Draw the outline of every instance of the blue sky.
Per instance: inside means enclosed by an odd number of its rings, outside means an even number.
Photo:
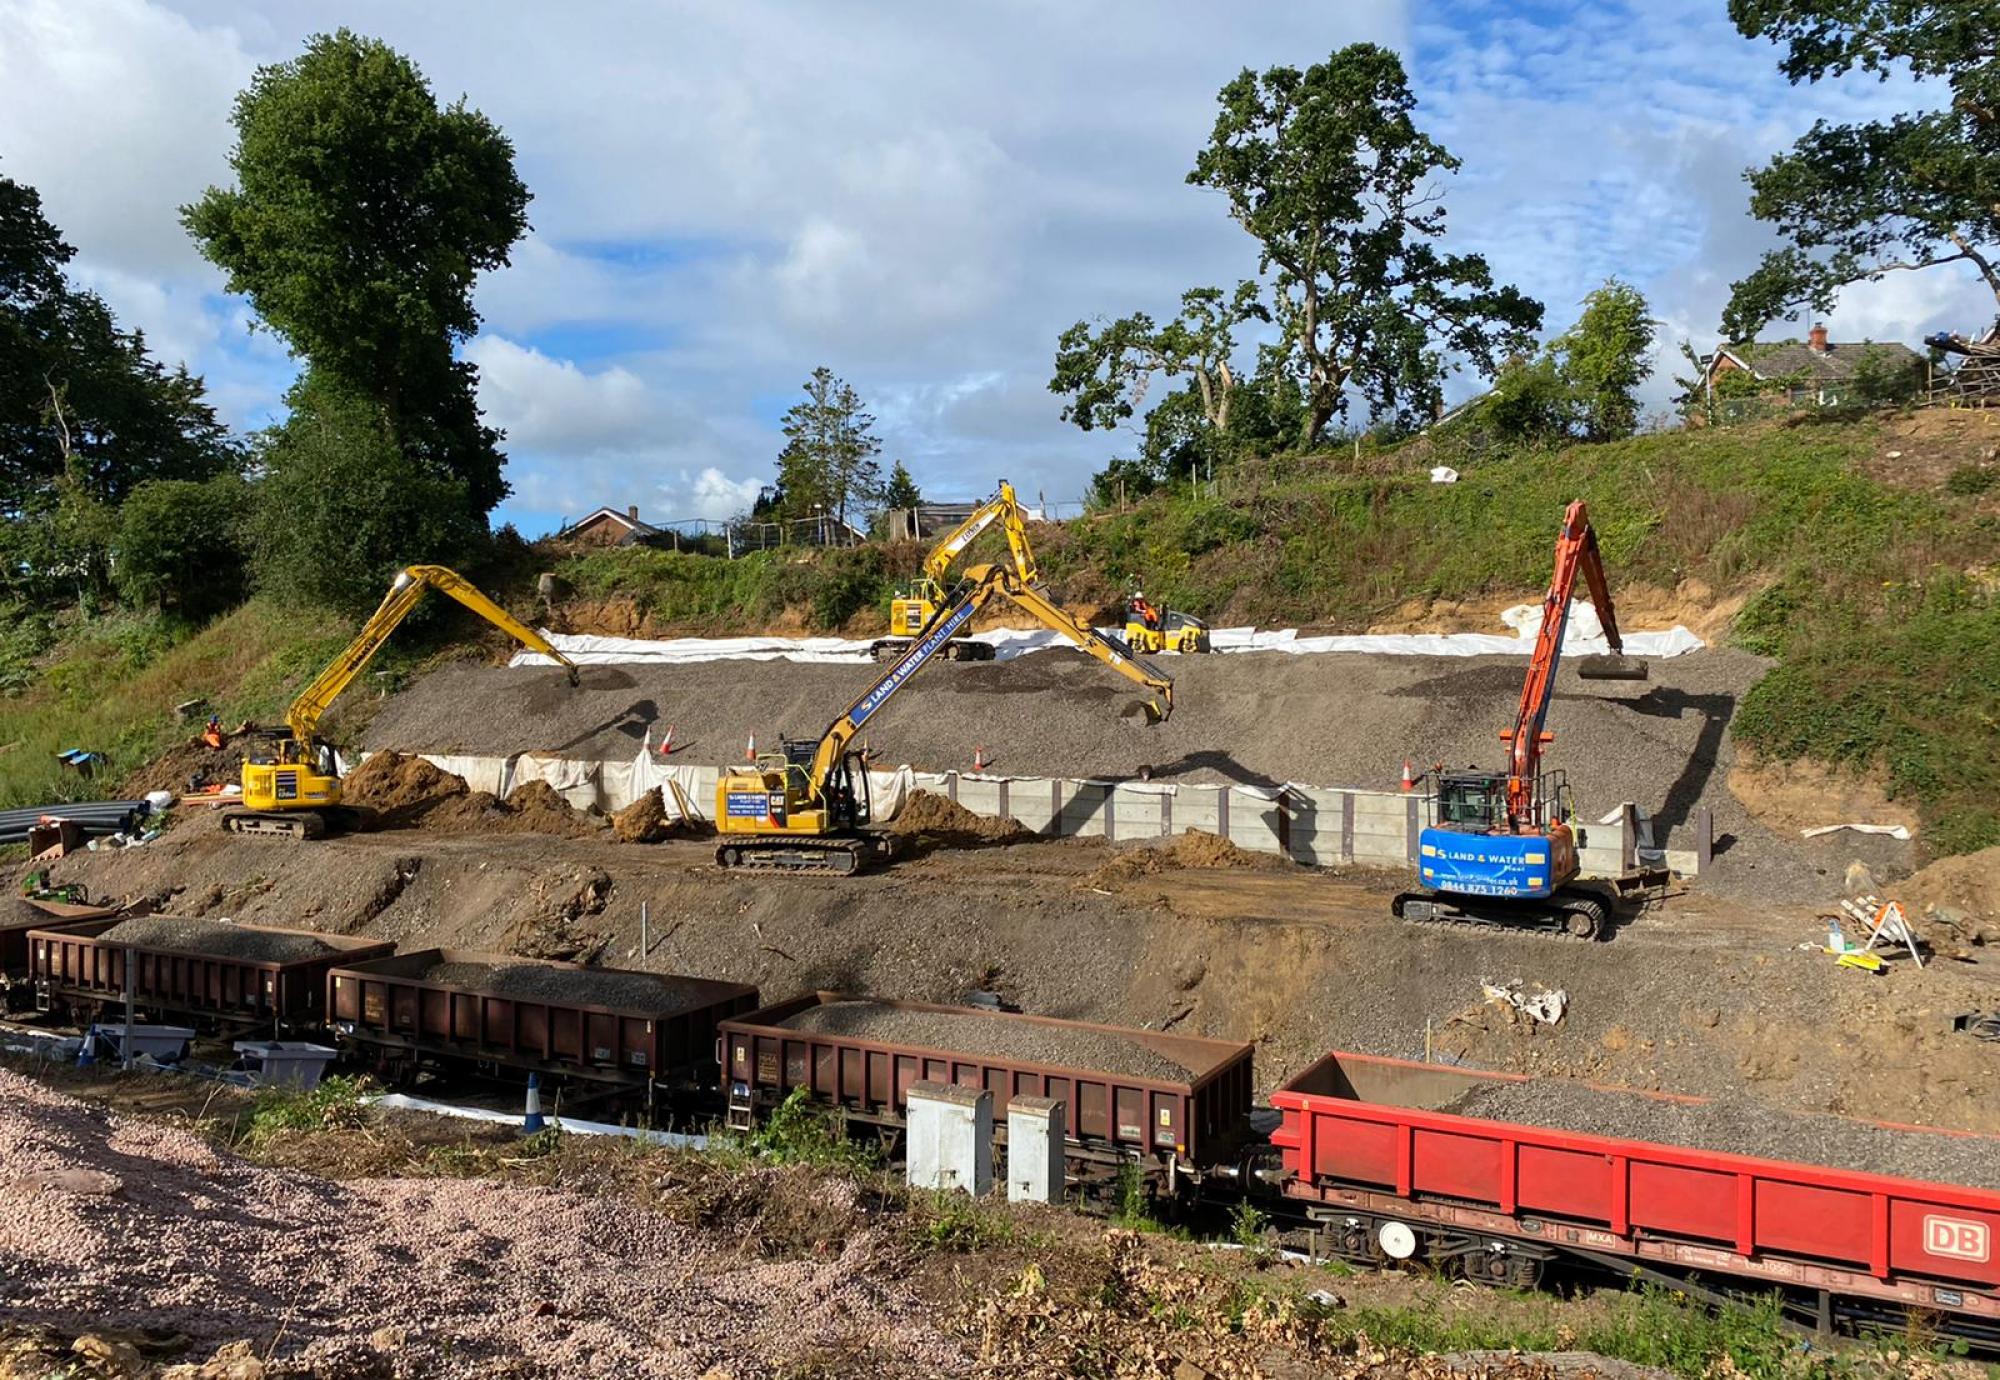
[[[230,102],[258,64],[294,56],[307,34],[343,24],[384,38],[414,58],[446,100],[463,93],[514,138],[535,232],[480,286],[482,406],[509,435],[510,519],[532,534],[607,502],[662,520],[732,514],[772,472],[779,416],[816,363],[852,380],[877,413],[886,448],[935,496],[981,495],[1003,474],[1028,492],[1070,500],[1131,435],[1078,433],[1046,389],[1055,334],[1077,317],[1172,312],[1183,289],[1253,272],[1254,248],[1212,195],[1182,181],[1213,117],[1215,90],[1244,66],[1305,65],[1358,38],[1394,45],[1410,65],[1422,123],[1466,164],[1446,188],[1453,247],[1485,252],[1499,274],[1547,302],[1551,331],[1568,324],[1583,293],[1614,273],[1641,286],[1664,322],[1662,367],[1647,396],[1663,408],[1676,339],[1710,345],[1727,288],[1772,240],[1748,215],[1742,173],[1814,122],[1894,111],[1925,95],[1900,82],[1792,88],[1776,73],[1774,49],[1736,36],[1722,0],[1349,0],[1345,3],[676,4],[266,3],[232,0],[0,0],[0,171],[33,184],[80,255],[74,269],[167,357],[204,372],[225,415],[244,428],[270,421],[295,365],[185,240],[174,208],[227,176]],[[1902,339],[1986,322],[1993,303],[1969,276],[1946,271],[1897,277],[1852,293],[1830,323],[1836,338]]]

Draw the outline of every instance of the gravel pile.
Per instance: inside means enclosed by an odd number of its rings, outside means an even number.
[[[177,1129],[105,1115],[10,1072],[0,1072],[0,1144],[7,1148],[0,1188],[0,1310],[70,1332],[132,1328],[187,1335],[196,1353],[240,1338],[262,1359],[328,1361],[327,1374],[687,1377],[723,1373],[743,1379],[797,1373],[802,1356],[856,1342],[878,1346],[926,1374],[969,1374],[970,1360],[929,1321],[934,1310],[904,1285],[867,1276],[865,1236],[839,1258],[762,1262],[731,1234],[707,1233],[614,1199],[476,1180],[365,1180],[342,1183],[250,1166]],[[393,1356],[363,1370],[330,1364],[381,1328],[402,1336]]]
[[[502,997],[605,1007],[655,1014],[679,1011],[709,998],[707,984],[697,979],[637,972],[568,968],[536,963],[501,965],[460,961],[435,963],[421,974],[422,980]]]
[[[927,666],[866,729],[876,760],[928,769],[970,769],[975,744],[988,745],[998,774],[1131,778],[1146,764],[1160,783],[1310,784],[1394,790],[1405,763],[1499,767],[1503,749],[1496,736],[1516,711],[1526,660],[1513,657],[1448,658],[1262,653],[1169,659],[1177,696],[1173,719],[1153,729],[1119,716],[1134,687],[1082,653],[1056,650],[1005,662]],[[735,762],[748,735],[773,744],[779,734],[814,737],[881,672],[876,667],[734,661],[682,665],[586,668],[582,686],[571,690],[554,669],[447,666],[387,702],[367,730],[369,747],[488,754],[554,749],[573,757],[629,761],[647,732],[673,723],[689,762]],[[1692,847],[1688,827],[1701,807],[1713,810],[1722,878],[1758,900],[1825,892],[1856,853],[1877,865],[1901,860],[1909,847],[1838,836],[1808,845],[1755,823],[1726,787],[1734,755],[1727,731],[1738,701],[1768,663],[1737,651],[1714,649],[1651,663],[1648,683],[1582,682],[1566,662],[1551,709],[1548,766],[1565,771],[1586,820],[1631,799],[1652,813],[1660,846]]]
[[[148,915],[123,921],[98,936],[104,942],[263,962],[291,962],[327,956],[340,952],[335,946],[311,934],[262,931],[210,920]]]
[[[1843,1117],[1794,1113],[1736,1098],[1684,1104],[1594,1089],[1558,1079],[1537,1079],[1522,1083],[1496,1083],[1474,1090],[1445,1110],[1466,1115],[1584,1133],[1635,1139],[1968,1186],[2000,1189],[2000,1139],[1897,1130]]]
[[[944,1052],[1022,1061],[1166,1082],[1186,1082],[1195,1076],[1192,1071],[1134,1039],[1091,1030],[1052,1026],[985,1013],[909,1010],[878,1002],[851,1000],[815,1006],[783,1022],[786,1028],[806,1032],[848,1036],[886,1043],[916,1045]]]

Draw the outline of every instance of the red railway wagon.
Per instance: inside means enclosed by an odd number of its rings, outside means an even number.
[[[1285,1084],[1271,1099],[1283,1120],[1270,1139],[1283,1155],[1284,1193],[1304,1206],[1333,1253],[1365,1257],[1456,1256],[1473,1276],[1524,1285],[1538,1280],[1542,1262],[1568,1253],[1616,1268],[1683,1279],[1688,1272],[1804,1291],[1825,1327],[1838,1300],[1952,1313],[1987,1323],[2000,1318],[2000,1191],[1482,1119],[1439,1111],[1485,1083],[1527,1079],[1335,1051]],[[1635,1097],[1688,1102],[1698,1100],[1596,1087]]]
[[[421,1062],[471,1062],[563,1075],[624,1086],[685,1086],[712,1092],[716,1084],[717,1022],[758,1007],[758,990],[750,985],[472,951],[431,949],[336,966],[326,975],[328,1011],[337,1033],[413,1070]]]
[[[124,1004],[127,951],[131,951],[133,1005],[146,1011],[193,1017],[196,1023],[231,1029],[310,1029],[324,1024],[325,973],[336,964],[393,952],[392,942],[297,929],[206,921],[174,921],[186,925],[215,928],[219,951],[202,952],[198,940],[182,945],[107,942],[100,937],[125,921],[115,917],[33,930],[27,934],[37,1005],[45,1010],[66,1009],[84,1020],[97,1010]],[[284,940],[308,937],[321,951],[311,956],[288,958],[259,957],[244,946],[262,935]]]
[[[843,1108],[850,1120],[878,1127],[889,1144],[901,1133],[910,1086],[923,1080],[987,1089],[995,1100],[996,1141],[1004,1145],[1005,1104],[1014,1097],[1052,1098],[1065,1103],[1071,1162],[1086,1177],[1136,1157],[1172,1184],[1185,1177],[1197,1181],[1241,1145],[1252,1099],[1252,1045],[977,1008],[871,999],[818,991],[722,1023],[722,1056],[732,1124],[746,1128],[760,1111],[778,1104],[793,1088],[807,1088],[815,1100]],[[963,1048],[944,1048],[902,1040],[789,1028],[784,1024],[814,1007],[857,1001],[882,1010],[995,1023],[992,1041],[965,1038]],[[996,1052],[1029,1041],[1058,1052],[1068,1045],[1086,1054],[1095,1040],[1128,1042],[1187,1070],[1183,1079],[1145,1077],[1091,1068],[1085,1058],[1055,1063]]]

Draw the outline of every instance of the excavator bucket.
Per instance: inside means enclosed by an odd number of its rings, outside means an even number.
[[[1616,681],[1642,681],[1648,679],[1649,673],[1646,662],[1635,658],[1609,653],[1582,657],[1578,663],[1578,674],[1581,679]]]
[[[1147,726],[1155,726],[1163,722],[1166,717],[1157,701],[1135,699],[1127,702],[1121,710],[1120,717],[1124,719],[1142,719]]]

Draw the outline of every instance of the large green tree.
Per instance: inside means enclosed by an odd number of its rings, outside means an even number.
[[[300,58],[260,69],[235,104],[234,188],[212,188],[183,211],[183,221],[205,255],[227,273],[229,290],[246,295],[262,319],[335,390],[374,401],[401,455],[440,480],[457,481],[474,513],[483,517],[506,493],[498,433],[481,422],[475,399],[476,370],[453,351],[479,328],[471,294],[478,273],[507,264],[510,248],[525,233],[529,193],[514,170],[512,144],[490,120],[461,100],[441,107],[420,70],[386,44],[345,31],[312,37]]]
[[[118,505],[138,486],[157,480],[199,481],[241,469],[242,455],[206,399],[202,381],[182,367],[168,369],[152,356],[141,333],[122,330],[101,298],[69,283],[64,270],[75,253],[45,216],[34,188],[0,177],[0,586],[29,598],[73,593],[88,598],[108,593]]]
[[[1722,327],[1730,339],[1749,340],[1773,318],[1795,316],[1801,307],[1830,311],[1842,287],[1894,273],[1962,265],[1975,272],[2000,305],[2000,42],[2000,4],[1993,0],[1730,0],[1730,15],[1745,37],[1771,39],[1785,50],[1779,68],[1793,83],[1813,83],[1858,71],[1881,79],[1903,71],[1925,84],[1942,83],[1946,101],[1938,108],[1847,125],[1820,121],[1787,152],[1749,174],[1752,213],[1774,224],[1787,243],[1734,286]]]
[[[787,441],[779,457],[775,495],[759,507],[777,518],[799,520],[822,514],[848,525],[881,500],[883,488],[878,458],[882,445],[873,430],[875,418],[866,411],[856,389],[821,365],[804,384],[805,398],[786,411],[781,426]]]
[[[1372,44],[1355,44],[1306,69],[1275,67],[1260,75],[1247,69],[1221,89],[1215,126],[1187,181],[1222,192],[1234,218],[1258,241],[1262,270],[1271,276],[1271,310],[1286,344],[1286,364],[1305,391],[1302,443],[1313,445],[1357,393],[1378,420],[1427,418],[1440,403],[1444,378],[1463,361],[1490,375],[1507,356],[1530,349],[1543,308],[1511,286],[1497,286],[1482,256],[1441,252],[1446,217],[1437,180],[1461,164],[1415,125],[1415,101],[1398,55]]]

